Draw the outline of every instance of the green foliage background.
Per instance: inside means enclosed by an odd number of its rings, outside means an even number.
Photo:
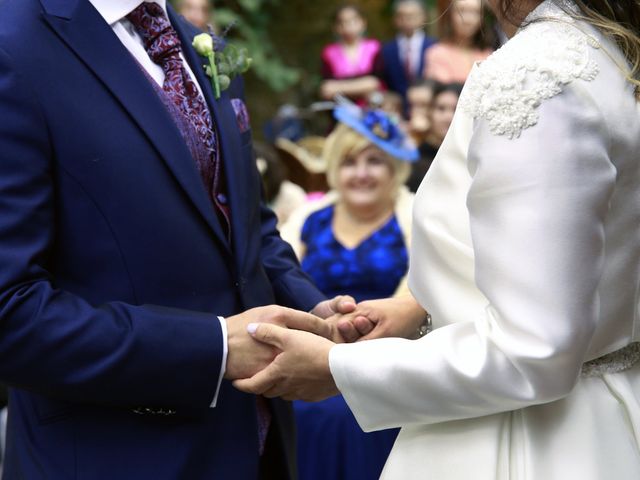
[[[281,104],[290,103],[300,106],[305,106],[317,99],[316,95],[320,81],[320,54],[323,46],[335,39],[332,30],[332,16],[336,8],[345,2],[338,0],[215,0],[212,22],[220,32],[229,25],[234,24],[228,36],[234,43],[247,48],[253,60],[252,68],[245,76],[247,100],[255,135],[260,137],[263,123],[273,116]],[[391,18],[391,0],[361,0],[349,2],[359,5],[365,13],[368,21],[368,35],[383,40],[393,37]],[[428,4],[431,11],[435,10],[435,0],[429,0]]]

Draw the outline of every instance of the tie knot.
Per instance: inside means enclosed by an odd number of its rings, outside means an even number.
[[[175,60],[178,56],[181,48],[181,44],[176,32],[171,25],[163,9],[157,3],[144,1],[130,13],[126,17],[132,24],[138,33],[142,38],[145,48],[152,61],[160,65],[164,65],[169,60]]]

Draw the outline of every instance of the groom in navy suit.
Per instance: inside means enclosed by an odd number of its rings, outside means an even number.
[[[239,79],[217,99],[191,42],[199,31],[182,21],[163,0],[0,0],[0,381],[10,384],[10,409],[4,479],[16,479],[227,479],[290,478],[294,476],[292,423],[288,403],[244,394],[232,388],[229,379],[249,376],[272,360],[275,352],[257,344],[246,332],[248,322],[269,321],[326,334],[329,324],[312,315],[272,305],[284,305],[324,316],[351,308],[350,301],[326,300],[302,273],[289,246],[279,238],[273,213],[261,206],[260,181],[252,154],[251,138]]]

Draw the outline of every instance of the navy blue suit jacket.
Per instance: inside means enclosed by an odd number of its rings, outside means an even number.
[[[232,243],[227,242],[194,163],[177,128],[138,64],[87,0],[0,0],[0,380],[12,385],[5,479],[250,479],[258,477],[258,448],[255,398],[235,390],[224,380],[216,408],[209,409],[221,370],[223,339],[217,316],[230,316],[246,309],[275,302],[307,310],[324,298],[299,268],[291,248],[278,236],[274,215],[260,204],[260,182],[253,157],[250,132],[240,133],[230,99],[236,84],[215,100],[201,60],[189,45],[197,31],[170,11],[171,20],[181,38],[185,55],[203,90],[217,126],[231,205]],[[272,404],[276,442],[291,444],[292,430],[286,402],[276,401]],[[157,414],[137,415],[134,407],[149,407]]]
[[[383,44],[379,55],[376,69],[379,76],[389,89],[400,94],[406,102],[406,97],[407,91],[410,85],[410,81],[407,77],[404,66],[400,57],[399,46],[396,38]],[[426,35],[421,46],[420,62],[417,73],[421,77],[424,70],[424,52],[436,41]]]

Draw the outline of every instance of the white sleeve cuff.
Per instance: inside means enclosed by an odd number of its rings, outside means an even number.
[[[210,405],[210,408],[215,408],[216,406],[223,378],[226,371],[226,366],[228,351],[227,327],[225,318],[219,316],[218,318],[220,322],[222,332],[223,344],[223,351],[222,360],[220,368],[220,372],[216,389],[214,397]]]

